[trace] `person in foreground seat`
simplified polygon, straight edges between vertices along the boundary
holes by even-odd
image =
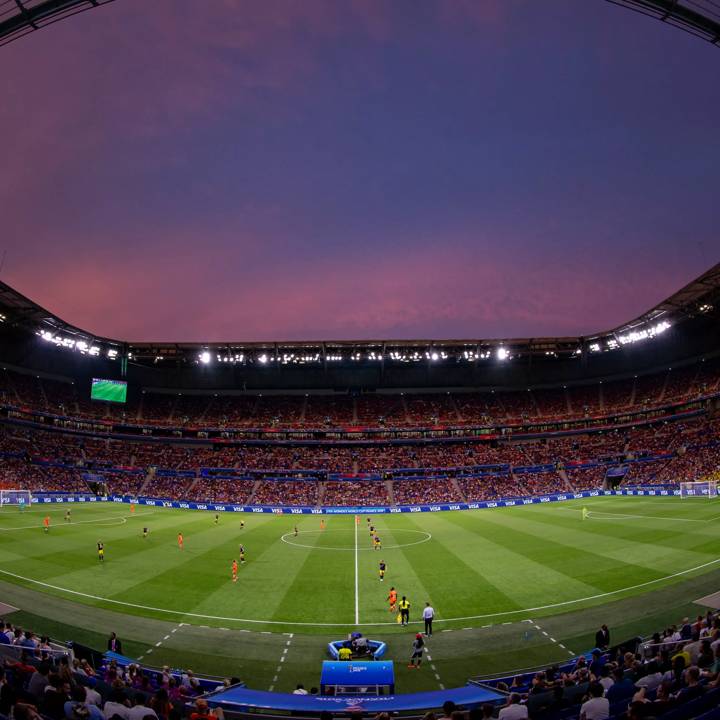
[[[521,704],[521,696],[517,693],[511,693],[507,699],[507,703],[504,707],[500,709],[498,716],[499,720],[526,720],[528,717],[528,710],[526,706]]]
[[[607,698],[603,697],[604,690],[602,685],[598,682],[592,682],[589,688],[590,699],[585,702],[581,705],[580,716],[580,720],[606,720],[609,716],[609,702]]]

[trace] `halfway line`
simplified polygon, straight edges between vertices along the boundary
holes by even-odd
[[[359,588],[358,559],[358,528],[359,516],[355,515],[354,520],[355,529],[354,536],[354,555],[355,577],[355,624],[359,625]]]

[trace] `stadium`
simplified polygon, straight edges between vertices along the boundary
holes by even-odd
[[[720,264],[715,264],[662,302],[614,327],[576,336],[447,339],[137,342],[85,330],[8,282],[0,285],[0,714],[20,720],[80,718],[140,720],[215,717],[380,717],[513,718],[720,718]],[[15,0],[0,14],[0,45],[17,39],[105,2],[70,0]],[[662,0],[612,0],[718,45],[720,22],[716,5]]]

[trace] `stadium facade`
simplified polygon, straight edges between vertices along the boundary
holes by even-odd
[[[233,341],[219,343],[189,342],[134,342],[94,335],[67,322],[0,282],[0,361],[29,371],[72,378],[89,389],[89,377],[103,377],[128,380],[131,393],[140,388],[208,392],[322,392],[329,393],[401,391],[411,389],[446,391],[455,389],[516,390],[576,384],[649,373],[713,357],[720,353],[720,263],[658,305],[618,327],[581,337],[392,341],[295,342],[253,343]]]

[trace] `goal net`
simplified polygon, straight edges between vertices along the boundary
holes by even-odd
[[[680,494],[681,498],[695,497],[716,498],[718,494],[716,481],[700,481],[696,482],[680,482]]]
[[[23,509],[30,506],[32,499],[32,495],[29,490],[11,489],[0,489],[0,509],[9,506],[17,506],[21,509]]]

